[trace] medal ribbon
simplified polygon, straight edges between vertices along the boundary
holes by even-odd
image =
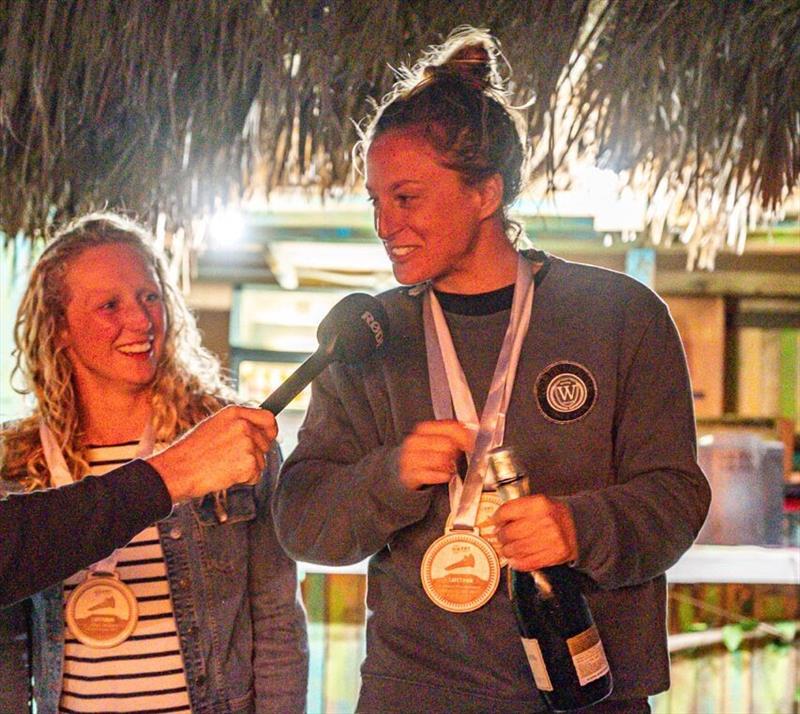
[[[460,364],[444,314],[433,290],[429,288],[424,295],[423,316],[430,387],[434,414],[437,420],[453,418],[453,409],[458,420],[477,431],[475,447],[468,461],[468,469],[462,486],[457,474],[452,475],[449,485],[451,511],[454,515],[453,529],[470,530],[474,528],[486,471],[487,455],[489,450],[503,443],[506,418],[523,341],[529,326],[534,293],[534,281],[530,264],[520,254],[509,322],[481,417],[478,418],[469,386]]]
[[[73,483],[73,478],[66,463],[61,450],[52,432],[42,418],[39,425],[39,432],[46,463],[51,476],[51,481],[55,487],[61,487]],[[152,454],[155,444],[155,434],[152,424],[149,420],[141,437],[134,458],[142,458]],[[110,556],[89,566],[90,572],[114,572],[119,555],[116,549]]]

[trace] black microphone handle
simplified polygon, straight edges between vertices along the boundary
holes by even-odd
[[[258,406],[276,415],[286,407],[316,376],[320,374],[333,359],[333,355],[321,346],[309,357],[274,391]]]

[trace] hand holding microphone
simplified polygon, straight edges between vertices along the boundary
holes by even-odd
[[[388,320],[384,307],[378,299],[364,293],[353,293],[340,300],[323,319],[317,330],[318,348],[294,373],[260,404],[261,408],[277,414],[318,375],[332,362],[358,363],[382,347],[388,336]]]
[[[224,489],[239,483],[255,484],[264,467],[265,455],[277,434],[277,426],[273,415],[254,408],[229,405],[200,422],[173,444],[146,459],[160,474],[174,503]],[[226,453],[226,458],[222,460],[216,457],[221,453]]]

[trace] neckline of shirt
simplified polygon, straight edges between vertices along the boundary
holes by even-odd
[[[442,308],[446,312],[464,315],[487,315],[511,309],[514,291],[514,283],[511,284],[489,292],[474,294],[463,294],[442,292],[438,290],[434,291]]]
[[[488,292],[473,294],[461,294],[434,290],[442,308],[446,312],[459,315],[476,316],[491,315],[511,309],[514,291],[514,282],[506,286]],[[550,268],[550,261],[546,259],[534,277],[535,288],[539,286]]]

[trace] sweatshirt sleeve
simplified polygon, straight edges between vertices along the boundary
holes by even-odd
[[[278,538],[285,549],[294,558],[321,564],[343,565],[357,562],[375,553],[386,545],[395,532],[423,518],[432,502],[432,490],[410,491],[401,484],[398,475],[398,446],[381,442],[379,406],[370,401],[364,379],[356,369],[334,364],[325,370],[312,384],[312,398],[304,423],[299,432],[299,443],[282,468],[273,504],[273,511]]]
[[[690,547],[705,519],[710,503],[710,487],[696,460],[696,440],[692,397],[685,357],[678,333],[665,305],[659,301],[657,310],[628,355],[624,349],[620,356],[617,407],[614,426],[614,464],[617,476],[614,485],[603,489],[583,492],[564,498],[572,512],[577,531],[579,556],[574,566],[590,575],[602,588],[611,589],[642,583],[665,572]]]
[[[0,607],[24,598],[68,577],[82,568],[107,556],[116,548],[126,545],[141,529],[169,515],[172,506],[169,494],[158,472],[144,461],[135,460],[99,478],[89,477],[67,486],[26,493],[10,494],[0,500]],[[76,532],[82,535],[77,539],[73,537]]]

